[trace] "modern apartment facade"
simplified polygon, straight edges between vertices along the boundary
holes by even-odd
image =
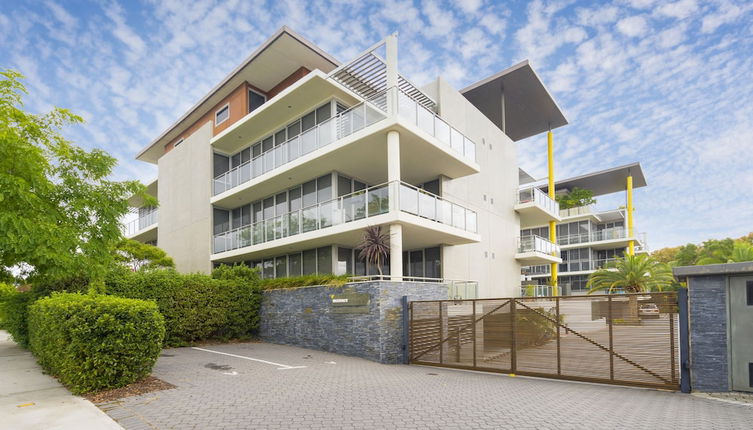
[[[595,197],[618,193],[625,193],[625,205],[615,209],[598,211],[595,204],[559,210],[560,218],[556,226],[556,242],[560,248],[561,263],[557,265],[557,283],[561,294],[566,295],[586,294],[587,290],[586,283],[590,274],[629,253],[631,245],[633,253],[644,253],[648,251],[645,233],[636,233],[635,228],[630,226],[631,220],[627,213],[632,206],[632,189],[647,186],[646,181],[639,162],[630,164],[559,181],[555,185],[555,195],[565,194],[576,188],[592,191]],[[551,295],[551,265],[533,265],[523,267],[524,280],[521,294]],[[549,225],[523,217],[521,221],[521,238],[550,237]],[[546,185],[535,185],[529,176],[523,175],[521,192],[526,195],[534,191],[541,193],[549,191]]]
[[[523,268],[563,263],[558,245],[530,229],[563,219],[556,201],[538,186],[527,199],[520,180],[515,142],[568,124],[563,114],[529,63],[523,62],[459,91],[440,78],[419,88],[399,74],[397,36],[390,36],[344,64],[284,26],[183,116],[137,155],[137,159],[158,165],[158,178],[147,187],[159,200],[159,209],[139,207],[139,218],[124,229],[127,237],[158,245],[175,259],[178,270],[207,272],[220,263],[243,263],[259,268],[265,278],[317,273],[373,276],[381,273],[391,279],[469,281],[478,285],[478,297],[519,295]],[[381,269],[363,261],[355,250],[367,226],[379,226],[390,236],[390,256]],[[595,224],[597,215],[582,215]]]

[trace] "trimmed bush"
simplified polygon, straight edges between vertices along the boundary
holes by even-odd
[[[347,283],[348,275],[316,274],[308,275],[270,279],[264,279],[260,281],[262,289],[274,289],[293,288],[309,286],[324,285],[339,286]]]
[[[182,275],[172,269],[141,272],[113,272],[107,281],[107,294],[154,301],[165,319],[166,333],[164,344],[168,346],[183,346],[197,341],[213,339],[221,340],[250,338],[255,332],[259,324],[260,291],[255,282],[230,276],[225,279],[214,279],[208,275],[196,274]]]
[[[165,331],[164,320],[153,302],[100,295],[89,295],[70,293],[56,293],[50,297],[37,300],[29,308],[28,324],[30,349],[47,372],[56,377],[75,394],[124,386],[149,375],[160,352]]]
[[[5,314],[5,309],[4,304],[8,299],[16,293],[16,289],[11,285],[0,282],[0,330],[4,327],[2,322],[6,319]]]
[[[2,305],[3,320],[2,324],[4,329],[8,331],[15,342],[20,346],[24,348],[28,348],[28,337],[27,314],[29,305],[33,302],[34,298],[30,292],[14,292],[9,294],[5,295]]]

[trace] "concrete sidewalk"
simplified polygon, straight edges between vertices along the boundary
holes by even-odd
[[[116,422],[89,401],[73,395],[54,378],[44,374],[32,354],[16,345],[5,331],[0,331],[0,418],[0,429],[28,430],[35,429],[55,430],[70,429],[82,430],[91,429],[123,429]]]

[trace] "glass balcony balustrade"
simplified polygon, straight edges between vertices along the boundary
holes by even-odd
[[[138,218],[128,222],[121,225],[121,231],[124,236],[129,237],[157,223],[158,219],[158,211],[156,208],[141,214]]]
[[[407,94],[399,90],[398,95],[398,114],[400,118],[409,122],[434,137],[441,143],[450,148],[458,154],[472,161],[476,162],[476,144],[456,129],[450,125],[435,113],[416,101]]]
[[[518,190],[516,204],[523,204],[533,202],[536,206],[540,207],[553,216],[558,217],[560,213],[559,203],[550,197],[546,193],[535,187],[530,187]]]
[[[386,93],[381,93],[340,113],[333,117],[276,146],[214,178],[213,183],[213,194],[216,195],[238,186],[272,170],[298,159],[302,156],[348,136],[385,118],[386,114],[383,109],[386,102]]]
[[[552,255],[559,256],[560,252],[559,246],[548,240],[539,236],[533,235],[520,237],[518,239],[517,253],[537,252]]]
[[[223,252],[263,243],[383,214],[388,213],[392,208],[469,232],[477,233],[477,214],[473,211],[405,183],[391,182],[358,191],[296,211],[220,233],[214,236],[213,248],[215,253]]]

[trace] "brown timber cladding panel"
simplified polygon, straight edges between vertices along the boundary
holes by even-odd
[[[525,298],[512,298],[445,301],[417,301],[411,303],[410,342],[412,363],[577,380],[673,389],[679,389],[677,294],[661,293]]]

